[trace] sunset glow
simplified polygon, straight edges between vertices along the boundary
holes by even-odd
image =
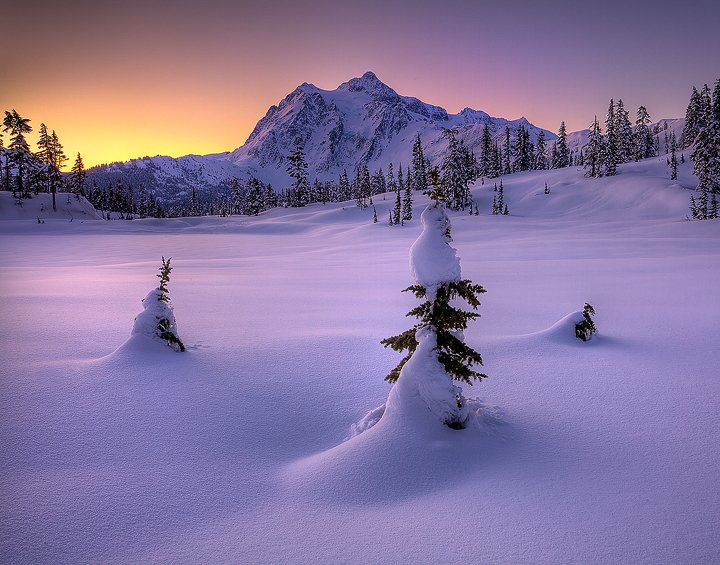
[[[715,80],[720,44],[716,28],[720,7],[709,0],[692,2],[696,9],[675,10],[666,1],[642,7],[613,1],[590,7],[568,2],[474,2],[451,0],[440,8],[431,2],[394,3],[296,2],[275,1],[260,4],[217,1],[208,3],[178,2],[171,7],[151,2],[103,3],[80,1],[61,7],[55,3],[32,0],[4,7],[5,21],[27,22],[28,26],[8,26],[0,38],[3,53],[14,54],[1,62],[0,105],[30,118],[35,131],[42,121],[57,132],[69,156],[81,151],[87,165],[155,154],[177,155],[229,151],[241,145],[271,104],[275,104],[303,81],[329,90],[369,69],[396,90],[456,112],[467,106],[512,119],[523,116],[553,132],[564,119],[570,131],[587,127],[594,114],[603,114],[611,97],[622,98],[632,114],[641,103],[647,106],[653,119],[682,116],[692,86]],[[686,29],[691,19],[695,30],[691,39],[673,31]],[[645,56],[661,49],[663,57]]]

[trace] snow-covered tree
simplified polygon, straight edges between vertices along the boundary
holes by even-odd
[[[5,116],[3,122],[3,132],[9,132],[11,137],[8,147],[9,154],[8,163],[13,163],[16,172],[15,183],[9,183],[13,192],[21,197],[30,197],[25,177],[28,169],[32,166],[34,159],[24,135],[32,131],[32,127],[29,125],[30,119],[21,117],[14,109],[11,111],[5,111]],[[9,173],[6,167],[6,173],[9,182]]]
[[[423,191],[427,190],[427,179],[426,162],[419,133],[413,145],[412,154],[412,176],[411,189]]]
[[[676,143],[675,134],[673,130],[670,135],[670,148],[671,154],[670,156],[671,180],[677,180],[678,162],[676,152]]]
[[[652,120],[645,106],[641,106],[638,108],[634,134],[634,157],[635,161],[651,157],[655,155],[655,145],[652,133],[649,126]]]
[[[570,166],[570,152],[567,143],[567,135],[565,123],[563,120],[559,126],[558,139],[554,146],[552,168],[561,168]]]
[[[634,153],[633,140],[633,133],[627,110],[625,110],[623,100],[619,99],[615,106],[614,119],[614,131],[616,139],[618,163],[626,163],[632,159]]]
[[[163,344],[179,352],[185,351],[185,347],[178,335],[177,326],[167,286],[172,268],[170,264],[171,258],[166,259],[162,256],[162,263],[157,276],[160,280],[159,286],[151,291],[142,301],[144,310],[135,318],[132,331],[132,336],[144,336]]]
[[[589,169],[587,176],[594,177],[602,176],[603,152],[603,138],[598,120],[596,115],[590,128],[590,132],[588,136],[588,142],[585,147],[584,158],[584,166]]]
[[[540,130],[538,134],[537,141],[536,150],[535,169],[540,170],[544,170],[548,168],[547,164],[546,147],[544,130]]]
[[[686,112],[684,129],[681,138],[681,148],[685,149],[693,144],[703,126],[704,120],[703,101],[701,96],[696,87],[693,86],[689,103]]]
[[[585,303],[583,311],[583,320],[579,322],[575,325],[575,333],[577,338],[583,341],[588,341],[598,332],[592,317],[596,314],[594,308],[589,303]]]
[[[382,340],[383,345],[400,352],[407,351],[406,355],[385,379],[395,383],[387,402],[387,410],[391,410],[407,402],[418,402],[443,424],[456,430],[466,427],[471,416],[461,388],[453,383],[454,379],[469,384],[487,376],[476,371],[474,366],[483,364],[481,355],[465,343],[462,332],[467,328],[468,322],[478,317],[478,313],[457,307],[457,297],[464,299],[475,311],[480,304],[477,296],[485,291],[481,286],[461,277],[460,263],[455,250],[451,245],[451,224],[443,206],[444,194],[437,170],[430,174],[430,187],[427,192],[434,201],[421,214],[423,231],[410,250],[411,275],[416,283],[406,289],[423,302],[407,314],[419,319],[418,323],[401,334]]]
[[[408,221],[412,220],[413,215],[412,211],[413,203],[412,193],[413,189],[411,183],[406,183],[405,192],[404,190],[402,205],[402,221]]]
[[[73,194],[74,192],[77,196],[81,196],[85,194],[85,184],[87,175],[82,158],[78,151],[76,159],[71,170],[70,183]]]
[[[302,207],[308,204],[308,195],[310,187],[307,174],[308,165],[305,160],[304,149],[302,142],[297,140],[292,154],[288,156],[288,162],[287,173],[294,179],[293,183],[291,205],[299,207]]]

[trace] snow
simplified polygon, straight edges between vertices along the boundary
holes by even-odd
[[[452,430],[420,417],[405,422],[391,401],[387,415],[347,441],[351,426],[387,399],[393,389],[382,379],[400,358],[378,342],[409,327],[405,313],[418,302],[402,290],[413,282],[408,272],[408,251],[422,231],[417,218],[401,228],[372,223],[372,211],[339,204],[274,210],[257,217],[72,222],[59,218],[1,221],[0,351],[0,561],[11,563],[156,563],[179,562],[290,563],[715,563],[720,561],[720,452],[719,315],[720,221],[685,221],[693,180],[689,159],[672,182],[663,157],[622,166],[616,178],[588,179],[577,168],[511,175],[502,179],[511,216],[491,216],[492,182],[472,189],[482,215],[449,212],[463,276],[485,286],[479,318],[465,331],[465,341],[482,353],[488,379],[462,390],[478,420],[476,429]],[[136,344],[122,349],[160,256],[173,256],[172,296],[187,353]],[[595,306],[599,335],[585,344],[574,338],[571,316],[587,302]],[[393,199],[375,198],[379,218],[386,217]],[[416,194],[415,219],[429,202]]]
[[[461,274],[460,263],[455,250],[449,243],[449,239],[446,234],[451,228],[450,221],[443,208],[431,205],[426,207],[421,216],[422,232],[410,250],[410,273],[416,284],[426,288],[428,300],[434,300],[438,287],[444,283],[459,281]]]

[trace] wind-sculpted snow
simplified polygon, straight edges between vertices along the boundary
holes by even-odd
[[[0,352],[0,563],[488,563],[511,564],[605,563],[718,563],[720,518],[720,348],[720,221],[685,221],[692,186],[692,162],[680,164],[678,180],[671,182],[664,157],[622,166],[616,178],[588,179],[576,168],[503,177],[510,216],[491,216],[492,184],[476,184],[472,193],[481,215],[449,211],[463,276],[483,284],[481,315],[464,333],[466,342],[482,353],[487,380],[461,388],[478,426],[458,431],[437,424],[430,413],[392,406],[379,418],[392,387],[382,380],[399,355],[382,347],[380,339],[407,329],[415,297],[398,291],[414,283],[408,269],[408,251],[421,232],[420,215],[429,201],[417,193],[412,220],[401,227],[372,222],[372,210],[337,204],[273,210],[256,217],[113,221],[58,218],[0,221]],[[181,355],[152,343],[117,349],[126,340],[161,255],[174,257],[170,289],[187,352]],[[584,344],[573,336],[574,315],[587,301],[595,307],[598,338]],[[379,218],[386,218],[394,200],[374,198]],[[346,441],[350,428],[374,408],[358,434]]]

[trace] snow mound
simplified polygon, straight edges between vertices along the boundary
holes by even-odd
[[[97,220],[102,219],[100,214],[87,199],[68,193],[56,193],[56,211],[52,206],[52,195],[45,193],[39,194],[27,199],[15,199],[11,192],[0,191],[0,220],[32,220],[59,219],[71,221],[88,219]]]
[[[423,231],[410,250],[410,267],[411,275],[417,284],[427,288],[427,296],[429,300],[434,299],[438,286],[448,282],[459,281],[461,276],[460,263],[455,250],[449,243],[450,239],[449,235],[450,221],[441,207],[427,206],[421,216]]]
[[[435,351],[437,347],[436,333],[430,328],[420,328],[415,335],[419,345],[412,356],[404,365],[397,380],[388,397],[383,418],[397,421],[397,425],[406,425],[423,427],[457,421],[464,425],[469,424],[470,412],[462,396],[462,389],[454,384],[437,358]]]
[[[548,328],[522,337],[529,338],[538,338],[547,341],[571,345],[583,345],[597,340],[593,339],[588,342],[583,342],[576,337],[575,330],[575,325],[584,321],[584,316],[582,311],[578,310],[565,316]],[[594,338],[598,337],[595,334]]]

